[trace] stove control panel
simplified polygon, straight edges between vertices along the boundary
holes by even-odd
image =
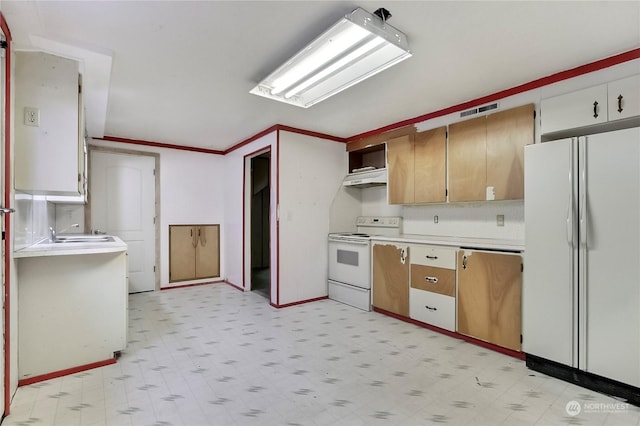
[[[379,217],[361,216],[357,218],[357,227],[369,227],[392,228],[400,228],[402,223],[402,217]]]

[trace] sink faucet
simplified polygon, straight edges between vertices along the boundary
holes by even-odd
[[[56,239],[56,230],[52,227],[50,225],[49,229],[50,233],[49,238],[50,242],[54,242]],[[61,233],[66,231],[70,229],[71,228],[78,228],[79,226],[78,222],[77,224],[73,224],[65,228],[62,231],[58,231]]]

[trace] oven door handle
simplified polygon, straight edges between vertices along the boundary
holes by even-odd
[[[357,245],[361,245],[365,246],[370,244],[368,240],[358,240],[338,239],[329,239],[329,242],[336,243],[353,244]]]

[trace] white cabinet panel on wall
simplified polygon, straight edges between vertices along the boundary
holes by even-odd
[[[609,83],[608,88],[608,117],[609,121],[627,118],[640,115],[640,75],[636,75]]]
[[[78,62],[71,60],[40,52],[16,52],[15,81],[15,190],[36,194],[59,195],[80,195],[79,175],[80,171],[79,148],[79,67]]]
[[[603,123],[607,122],[607,85],[603,84],[574,92],[542,100],[541,103],[541,130],[542,134],[591,125]]]

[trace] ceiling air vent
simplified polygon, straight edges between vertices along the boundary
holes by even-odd
[[[461,118],[466,117],[480,113],[483,113],[488,111],[495,110],[498,108],[498,103],[492,103],[494,104],[489,104],[481,107],[475,108],[465,111],[461,112],[460,115]]]

